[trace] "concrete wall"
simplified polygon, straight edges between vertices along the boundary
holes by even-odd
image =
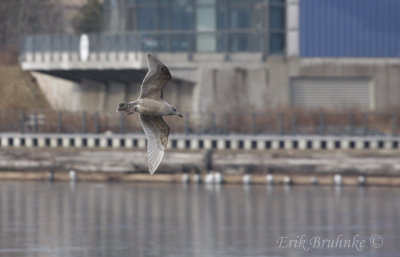
[[[72,81],[62,79],[41,73],[37,72],[31,72],[32,76],[36,79],[39,86],[47,99],[53,108],[57,110],[67,110],[76,111],[80,106],[79,102],[80,100],[79,88],[79,84]]]
[[[374,94],[375,110],[379,111],[383,111],[400,106],[400,64],[396,61],[388,59],[375,60],[373,59],[338,59],[315,58],[311,59],[300,59],[291,72],[290,76],[328,78],[370,78],[374,89]]]
[[[263,112],[278,108],[290,106],[290,82],[292,78],[366,78],[371,80],[375,110],[381,111],[400,106],[400,61],[396,59],[386,59],[303,58],[275,56],[269,56],[266,61],[262,61],[259,55],[248,54],[232,55],[229,62],[219,55],[212,56],[194,55],[192,59],[185,59],[185,55],[160,54],[159,58],[165,62],[170,69],[174,79],[167,84],[164,93],[166,100],[183,112],[204,112],[213,111],[221,113],[236,111],[256,111]],[[113,111],[119,102],[135,100],[139,95],[142,75],[135,77],[129,83],[112,81],[97,82],[83,79],[81,83],[71,82],[35,72],[33,74],[50,102],[56,109],[96,111]]]

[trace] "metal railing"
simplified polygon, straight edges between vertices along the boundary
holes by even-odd
[[[218,31],[181,31],[177,30],[171,31],[148,31],[117,33],[112,33],[88,34],[90,53],[127,52],[145,51],[164,52],[219,52],[223,53],[234,52],[260,52],[266,54],[268,43],[268,32],[265,30],[241,29]],[[22,56],[27,53],[62,52],[79,52],[79,47],[80,35],[65,34],[63,35],[29,35],[24,37],[21,42],[20,52]],[[202,49],[197,40],[202,38],[213,39],[214,44],[208,44],[206,49]],[[285,31],[279,31],[283,36]]]
[[[399,125],[399,113],[353,112],[294,111],[273,112],[227,113],[185,113],[183,119],[176,116],[168,116],[164,118],[171,128],[171,133],[204,134],[250,134],[255,135],[259,134],[282,135],[336,135],[373,136],[398,135]],[[72,112],[50,111],[0,111],[0,132],[43,133],[143,133],[138,115],[125,116],[114,112],[104,113]]]

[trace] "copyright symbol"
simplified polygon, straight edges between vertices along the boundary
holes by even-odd
[[[372,235],[370,238],[370,243],[373,248],[379,248],[383,246],[383,237],[380,235]]]

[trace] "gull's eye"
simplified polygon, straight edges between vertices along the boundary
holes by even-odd
[[[173,109],[175,113],[177,111],[174,107]]]

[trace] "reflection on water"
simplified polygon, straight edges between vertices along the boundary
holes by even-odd
[[[102,256],[106,257],[117,256],[310,256],[397,256],[400,228],[400,219],[399,188],[319,187],[281,187],[226,185],[218,186],[167,184],[106,184],[80,183],[73,185],[66,183],[45,184],[41,183],[1,182],[0,189],[0,256]],[[283,236],[294,237],[303,233],[309,238],[316,235],[328,239],[333,239],[340,235],[350,238],[357,234],[366,239],[375,234],[383,235],[384,242],[383,247],[376,249],[367,244],[363,251],[359,252],[354,249],[341,249],[335,248],[313,249],[308,252],[300,249],[285,249],[277,247],[277,238]]]

